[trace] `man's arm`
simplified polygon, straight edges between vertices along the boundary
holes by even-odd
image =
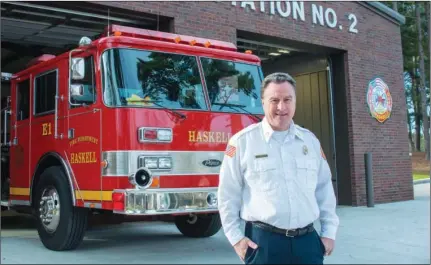
[[[339,224],[339,219],[336,213],[336,199],[332,183],[332,176],[329,165],[327,161],[324,153],[318,140],[317,141],[317,145],[320,151],[320,164],[318,174],[318,180],[316,189],[315,194],[320,211],[321,233],[321,237],[329,238],[335,240],[336,235]]]
[[[240,213],[242,197],[242,187],[243,183],[240,166],[239,151],[238,140],[237,142],[235,136],[231,138],[231,139],[226,149],[219,176],[218,199],[218,207],[223,228],[226,236],[231,244],[234,245],[244,237],[244,234],[240,227],[241,222],[239,213]]]

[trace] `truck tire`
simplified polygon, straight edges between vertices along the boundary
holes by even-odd
[[[175,217],[175,224],[179,230],[184,236],[197,238],[210,237],[214,235],[219,231],[222,226],[219,214],[208,214],[206,215],[203,214],[199,215],[184,215]]]
[[[37,221],[37,230],[40,238],[44,246],[48,249],[56,251],[72,250],[78,247],[83,240],[85,232],[87,228],[88,218],[88,210],[84,208],[73,207],[71,192],[69,183],[65,174],[61,167],[54,166],[48,168],[42,173],[41,177],[36,186],[34,201],[34,205]]]

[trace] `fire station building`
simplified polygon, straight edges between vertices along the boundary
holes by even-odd
[[[1,31],[2,99],[9,95],[7,73],[14,73],[23,69],[30,60],[43,54],[59,54],[76,47],[81,37],[97,38],[109,23],[233,42],[242,53],[248,50],[261,58],[264,75],[279,71],[287,72],[296,78],[297,84],[297,105],[295,123],[311,130],[320,140],[333,174],[332,178],[339,205],[367,205],[365,153],[372,153],[372,172],[375,202],[380,203],[414,199],[406,124],[406,105],[403,80],[403,63],[400,24],[404,23],[404,17],[378,2],[245,1],[171,2],[32,2],[1,2]]]

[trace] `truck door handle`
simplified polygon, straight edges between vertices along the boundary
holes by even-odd
[[[70,128],[68,131],[68,137],[69,139],[73,139],[74,137],[74,130],[75,132],[74,128]]]

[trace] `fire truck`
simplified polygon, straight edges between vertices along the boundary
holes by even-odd
[[[58,251],[75,249],[82,243],[91,215],[122,216],[126,220],[172,221],[185,237],[211,237],[220,230],[221,224],[217,209],[218,174],[228,140],[235,133],[247,126],[260,120],[262,116],[260,89],[262,74],[259,57],[248,51],[240,52],[234,44],[228,42],[110,24],[96,40],[83,36],[75,49],[56,56],[45,54],[31,61],[27,67],[11,77],[11,94],[3,107],[2,172],[2,206],[20,211],[29,210],[36,218],[39,238],[47,249]]]

